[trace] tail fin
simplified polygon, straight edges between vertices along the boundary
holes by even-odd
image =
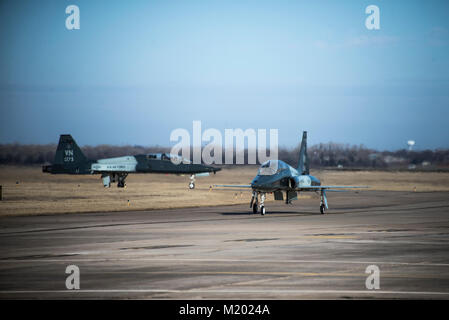
[[[63,165],[67,167],[77,166],[81,163],[87,162],[87,159],[72,137],[71,135],[64,135],[64,134],[60,136],[59,141],[54,160],[54,164],[59,165]]]
[[[300,174],[305,175],[309,175],[309,160],[307,154],[307,131],[304,131],[303,134],[300,148],[298,166],[297,170],[298,170]]]

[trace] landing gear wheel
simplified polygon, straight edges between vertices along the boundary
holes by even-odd
[[[320,210],[321,214],[324,214],[326,209],[324,204],[321,204],[320,206]]]
[[[258,207],[257,203],[254,203],[252,207],[252,210],[253,214],[257,214],[258,208],[256,207]]]
[[[194,189],[195,187],[195,185],[192,181],[189,185],[189,189]]]
[[[265,215],[266,211],[264,206],[261,206],[260,211],[261,215]]]

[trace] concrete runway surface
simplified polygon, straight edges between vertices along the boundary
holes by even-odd
[[[319,198],[296,200],[292,206],[279,201],[266,203],[267,216],[250,214],[249,205],[115,213],[75,214],[0,218],[0,298],[64,299],[69,298],[236,299],[331,299],[360,298],[449,299],[449,193],[425,193],[364,191],[357,194],[353,192],[328,194],[330,210],[324,215],[319,214]],[[369,265],[377,265],[380,270],[380,290],[367,290],[364,283],[369,275],[365,271]],[[66,290],[67,265],[77,265],[80,270],[80,290]]]

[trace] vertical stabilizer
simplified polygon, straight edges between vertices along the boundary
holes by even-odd
[[[307,131],[304,131],[303,134],[300,148],[299,155],[298,167],[297,169],[300,174],[305,175],[309,175],[309,161],[307,153]]]
[[[72,137],[71,135],[60,135],[59,143],[56,151],[54,160],[54,164],[68,166],[68,167],[72,166],[76,166],[81,163],[85,163],[87,159]]]

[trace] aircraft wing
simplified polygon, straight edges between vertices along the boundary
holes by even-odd
[[[335,191],[330,189],[342,189],[363,188],[369,188],[369,186],[303,186],[305,187],[300,187],[296,188],[297,191],[310,190],[318,190],[316,191],[322,190]],[[250,185],[213,185],[214,187],[231,188],[252,188],[252,186]]]
[[[251,188],[251,185],[214,185],[214,187],[218,187],[231,188]]]
[[[305,187],[300,187],[296,188],[297,191],[306,190],[318,190],[316,191],[322,190],[335,191],[331,189],[344,189],[365,188],[369,188],[369,186],[303,186]]]

